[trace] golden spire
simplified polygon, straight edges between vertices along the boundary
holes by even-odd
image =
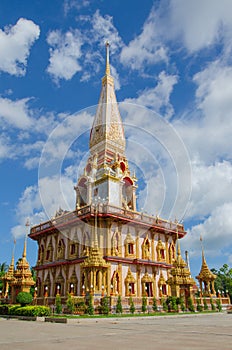
[[[106,66],[105,73],[106,75],[110,75],[110,70],[109,55],[109,49],[110,45],[108,41],[107,41],[105,45],[106,47]]]
[[[14,257],[15,251],[16,241],[14,238],[14,244],[12,252],[12,256],[11,263],[8,269],[8,274],[13,276],[14,270]]]
[[[27,239],[28,233],[27,231],[25,235],[24,245],[23,254],[22,256],[25,260],[26,258],[27,243]],[[25,225],[27,228],[30,227],[30,223],[28,218]]]
[[[124,156],[125,152],[125,144],[126,144],[123,125],[119,110],[115,93],[114,84],[114,78],[110,75],[109,42],[106,42],[106,63],[105,74],[102,79],[102,87],[99,101],[90,134],[90,141],[89,145],[91,154],[102,154],[102,159],[98,159],[98,163],[103,164],[106,159],[105,155],[107,151],[112,154],[112,160],[114,159],[114,155],[119,154]]]

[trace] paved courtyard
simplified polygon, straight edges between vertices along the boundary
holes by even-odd
[[[183,349],[187,350],[194,349],[232,349],[232,314],[221,313],[217,314],[183,315],[176,316],[133,318],[84,319],[80,319],[79,323],[71,324],[60,324],[29,321],[9,320],[0,318],[0,350],[34,350],[41,349],[45,350],[100,349],[120,350],[127,349],[160,349],[164,350],[169,349]]]

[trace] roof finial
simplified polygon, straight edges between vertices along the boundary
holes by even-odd
[[[26,259],[26,255],[27,241],[28,232],[27,231],[25,235],[24,246],[23,255],[22,257]],[[30,227],[30,223],[29,218],[28,218],[25,225],[27,228]]]
[[[202,251],[202,265],[205,261],[206,263],[204,253],[203,240],[202,235],[200,235],[200,239]]]
[[[106,68],[105,73],[106,75],[110,75],[110,70],[109,55],[109,49],[110,45],[108,41],[107,40],[105,45],[106,47]]]
[[[176,229],[176,236],[177,250],[177,255],[180,256],[181,256],[181,253],[179,241],[178,237],[179,239],[178,229]]]
[[[10,274],[13,274],[14,272],[14,257],[15,251],[16,241],[14,238],[14,244],[12,252],[12,256],[11,263],[8,269],[8,273]]]

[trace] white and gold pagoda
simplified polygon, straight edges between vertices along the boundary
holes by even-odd
[[[136,205],[137,178],[131,174],[125,151],[126,143],[124,129],[115,94],[114,81],[110,71],[109,54],[109,44],[106,43],[106,67],[101,89],[100,97],[90,135],[89,147],[90,155],[75,187],[76,195],[76,206],[73,211],[62,213],[55,218],[31,228],[30,238],[38,242],[37,277],[38,300],[46,295],[52,303],[57,293],[65,298],[69,292],[76,297],[90,292],[95,296],[101,295],[114,296],[120,295],[123,297],[130,296],[139,298],[145,295],[149,297],[160,297],[160,286],[162,286],[162,295],[167,295],[171,293],[171,289],[166,283],[176,257],[176,232],[178,232],[178,238],[182,238],[186,233],[182,224],[175,222],[170,222],[157,217],[139,212]]]

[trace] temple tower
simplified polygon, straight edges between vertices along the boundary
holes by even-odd
[[[216,292],[214,286],[214,282],[216,278],[216,275],[211,272],[208,266],[205,258],[203,245],[202,240],[202,238],[200,238],[200,239],[202,246],[202,263],[200,272],[198,276],[196,276],[196,278],[199,282],[200,286],[200,292],[201,296],[216,296]]]
[[[66,298],[68,293],[74,296],[83,296],[89,293],[93,294],[96,302],[103,294],[111,297],[113,308],[119,294],[122,298],[137,297],[136,302],[140,304],[142,296],[150,298],[168,295],[170,290],[166,283],[176,258],[176,250],[175,245],[177,231],[179,239],[186,235],[183,224],[165,220],[157,216],[149,215],[138,211],[136,205],[137,178],[131,173],[125,151],[126,143],[123,125],[116,98],[114,87],[114,80],[111,74],[109,54],[109,43],[106,43],[106,62],[105,73],[102,79],[100,96],[90,134],[89,145],[89,157],[75,187],[76,195],[76,202],[74,210],[70,212],[59,210],[54,217],[31,228],[30,238],[38,242],[38,257],[35,269],[37,271],[38,303],[44,304],[45,297],[48,303],[53,303],[58,290],[61,297]]]
[[[79,179],[75,188],[76,192],[76,206],[79,208],[92,203],[98,198],[103,199],[113,206],[129,208],[136,211],[136,180],[135,176],[131,176],[127,159],[125,155],[125,149],[126,143],[123,125],[116,98],[114,87],[114,80],[110,73],[109,52],[109,44],[107,41],[106,46],[106,65],[105,74],[102,80],[102,86],[98,105],[90,134],[89,149],[91,154],[88,160],[83,174]]]

